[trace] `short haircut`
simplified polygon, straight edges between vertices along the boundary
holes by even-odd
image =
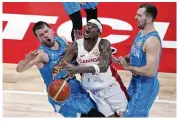
[[[36,33],[35,32],[35,31],[44,27],[44,26],[48,26],[46,27],[51,28],[47,23],[43,21],[38,21],[40,22],[35,23],[35,25],[34,25],[32,30],[33,30],[34,35],[37,37]]]
[[[151,4],[145,3],[143,4],[142,4],[138,7],[141,8],[146,8],[146,13],[150,15],[152,17],[153,21],[156,19],[158,11],[157,10],[156,6],[155,6]]]

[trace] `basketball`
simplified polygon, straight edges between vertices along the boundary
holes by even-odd
[[[67,81],[66,81],[62,79],[58,79],[60,80],[56,80],[52,81],[48,88],[48,94],[52,100],[56,101],[56,102],[60,101],[64,101],[70,96],[71,90],[70,86]]]

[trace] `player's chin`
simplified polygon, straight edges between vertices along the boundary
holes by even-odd
[[[86,40],[89,40],[93,37],[89,36],[84,36],[85,41]]]
[[[45,46],[49,48],[53,47],[53,44],[46,44]]]
[[[89,37],[84,36],[85,41],[86,40],[89,40]]]
[[[54,42],[53,44],[52,42],[45,45],[45,46],[49,47],[49,48],[54,46]]]

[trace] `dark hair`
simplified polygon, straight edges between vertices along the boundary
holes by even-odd
[[[157,13],[158,12],[156,6],[155,6],[151,4],[146,3],[142,4],[138,7],[140,8],[144,8],[142,7],[146,8],[146,13],[152,16],[153,21],[156,19]]]
[[[44,26],[48,26],[46,27],[51,28],[47,23],[43,21],[38,21],[40,22],[35,23],[35,25],[34,25],[32,30],[33,30],[34,35],[37,37],[36,33],[35,32],[35,31],[44,27]]]

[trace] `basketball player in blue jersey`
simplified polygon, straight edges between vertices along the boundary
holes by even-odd
[[[157,9],[154,5],[148,4],[141,4],[137,12],[136,18],[138,26],[141,30],[136,37],[133,43],[130,53],[126,56],[117,58],[113,57],[113,62],[120,64],[124,69],[131,71],[133,75],[130,84],[128,88],[128,93],[130,97],[130,98],[127,109],[124,114],[124,117],[148,117],[150,109],[159,92],[159,81],[157,77],[158,73],[158,69],[160,61],[161,51],[161,40],[157,31],[155,30],[154,25],[154,21],[157,15]]]
[[[19,62],[16,68],[17,72],[21,72],[25,71],[34,65],[36,65],[40,72],[46,86],[46,90],[48,93],[48,87],[52,81],[58,79],[62,78],[66,76],[66,72],[62,71],[55,76],[53,78],[52,71],[53,67],[60,61],[64,54],[67,46],[67,41],[62,37],[55,36],[54,32],[48,24],[42,21],[40,21],[35,24],[33,28],[34,35],[35,35],[41,44],[39,48],[35,51],[31,52],[27,55],[26,59]],[[81,117],[105,117],[96,109],[96,105],[90,97],[87,92],[82,89],[79,81],[74,77],[74,78],[69,79],[68,82],[71,88],[71,93],[70,97],[66,100],[65,101],[57,102],[53,101],[48,95],[48,100],[51,104],[56,112],[60,113],[61,114],[65,117],[77,117],[77,113],[81,113]]]
[[[74,34],[74,30],[82,30],[82,17],[80,11],[82,7],[85,10],[86,14],[86,18],[87,22],[91,19],[97,19],[98,17],[98,10],[96,6],[100,3],[97,2],[64,2],[62,3],[64,7],[72,22],[73,27],[71,33],[71,37],[73,42],[75,39]],[[112,50],[112,54],[115,54],[117,51],[117,49],[113,47],[111,47]]]

